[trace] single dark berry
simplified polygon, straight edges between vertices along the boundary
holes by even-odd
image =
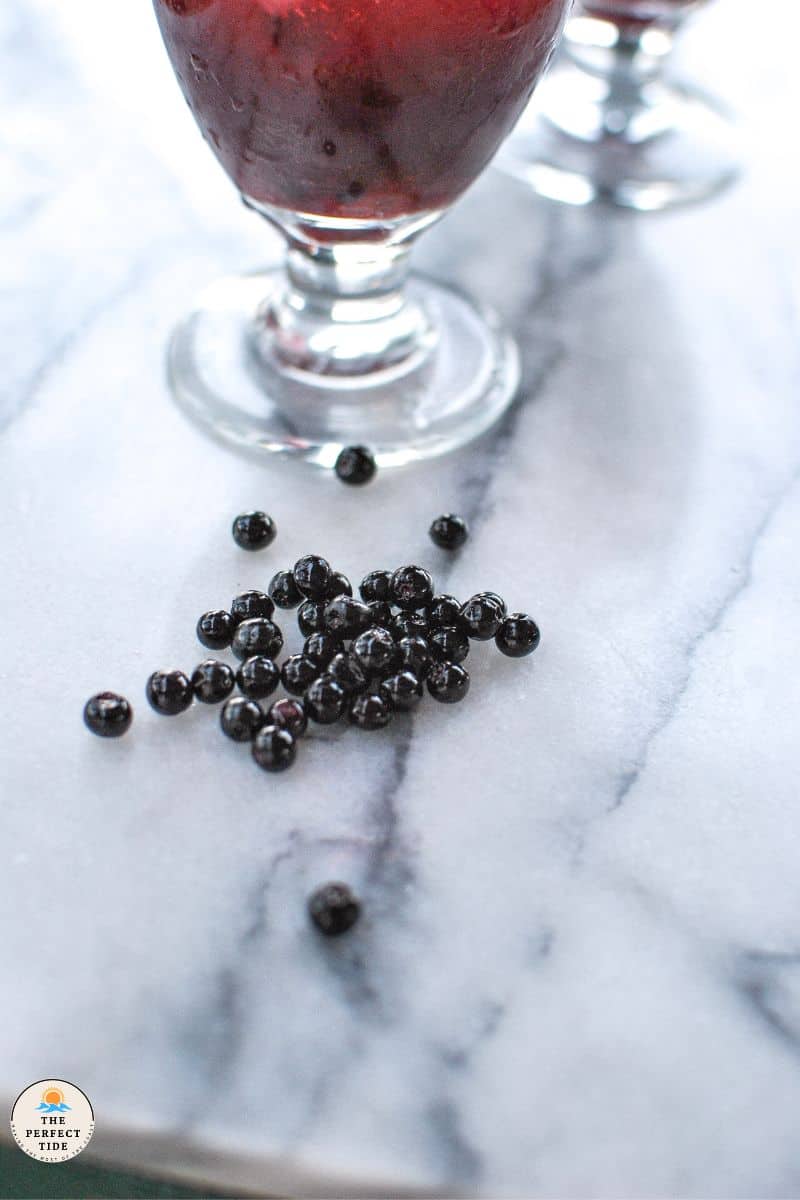
[[[193,698],[193,689],[189,678],[181,670],[155,671],[147,681],[146,692],[148,701],[155,711],[163,715],[177,715],[185,711],[191,706]]]
[[[349,579],[342,572],[332,571],[326,597],[329,600],[341,595],[352,597],[353,593],[352,585]]]
[[[391,606],[388,602],[378,601],[371,601],[366,604],[370,611],[371,617],[371,625],[390,629],[394,616]]]
[[[343,644],[341,640],[333,635],[323,632],[318,632],[309,636],[304,645],[303,653],[321,667],[326,667],[333,657],[343,650]]]
[[[345,447],[338,456],[335,465],[335,473],[342,482],[352,485],[362,485],[371,481],[376,474],[377,466],[374,458],[369,449],[363,446]]]
[[[360,903],[347,884],[332,881],[316,889],[308,901],[308,912],[312,922],[319,932],[328,937],[337,937],[349,931],[359,919],[361,908]]]
[[[470,638],[475,640],[484,641],[489,640],[495,636],[503,619],[504,614],[496,599],[492,596],[484,595],[476,595],[463,605],[461,611],[461,624]]]
[[[421,680],[425,680],[432,662],[431,653],[426,639],[416,636],[402,638],[397,645],[402,669],[409,672]]]
[[[384,728],[392,719],[392,708],[386,699],[379,693],[367,693],[356,696],[352,701],[349,710],[349,722],[361,729],[370,731]]]
[[[306,693],[304,702],[307,714],[315,723],[328,725],[336,722],[343,715],[347,698],[344,690],[336,680],[329,675],[325,674],[316,679]]]
[[[429,573],[421,567],[411,565],[400,568],[393,573],[391,583],[391,599],[397,606],[406,611],[414,611],[422,608],[429,604],[433,597],[433,582]]]
[[[505,600],[497,593],[493,591],[484,591],[477,593],[477,598],[493,600],[501,610],[504,617],[507,613],[507,606]]]
[[[131,726],[134,711],[127,699],[120,695],[108,691],[94,695],[87,701],[83,711],[83,719],[88,729],[98,736],[105,738],[117,738],[123,736]]]
[[[352,653],[366,673],[370,675],[385,675],[395,669],[399,661],[397,646],[390,632],[384,628],[370,627],[356,638],[352,646]]]
[[[250,618],[241,622],[235,630],[231,646],[233,654],[241,661],[255,655],[261,655],[274,659],[281,651],[283,644],[283,636],[278,626],[268,618]]]
[[[293,569],[293,576],[297,587],[301,593],[309,599],[322,600],[326,598],[331,576],[330,564],[324,558],[314,555],[307,555],[298,560]]]
[[[236,623],[230,612],[223,610],[213,610],[203,614],[199,619],[196,628],[198,640],[207,648],[219,650],[228,647],[231,642]]]
[[[221,711],[220,718],[221,729],[225,735],[235,742],[247,742],[252,740],[256,733],[265,723],[265,715],[259,704],[254,700],[241,696],[234,696],[227,700]]]
[[[328,665],[326,674],[337,682],[348,695],[362,692],[367,689],[368,681],[366,673],[355,656],[346,651],[336,655]]]
[[[459,626],[461,622],[461,603],[454,597],[448,594],[435,596],[426,609],[426,614],[431,628],[443,626]]]
[[[461,548],[469,538],[469,527],[464,519],[454,514],[444,514],[435,519],[429,529],[429,535],[434,544],[443,549],[451,551]]]
[[[277,531],[273,519],[265,513],[258,511],[254,511],[237,516],[233,522],[232,531],[234,540],[240,548],[250,551],[257,551],[266,548],[274,541]]]
[[[326,601],[305,600],[300,606],[297,617],[298,627],[305,638],[316,632],[325,632],[325,617]]]
[[[522,613],[512,613],[504,619],[496,635],[495,640],[497,647],[507,656],[517,658],[526,656],[536,650],[540,640],[540,631],[535,621],[529,615]]]
[[[419,703],[423,696],[423,687],[419,679],[411,671],[402,671],[383,680],[380,685],[380,693],[388,704],[396,711],[404,712],[413,710]]]
[[[275,773],[284,771],[293,765],[296,757],[296,741],[287,728],[274,725],[267,725],[258,730],[252,742],[251,751],[254,760],[263,770]]]
[[[212,659],[208,659],[199,664],[191,676],[191,681],[196,699],[203,703],[210,704],[220,703],[230,695],[235,685],[235,676],[231,667],[226,663]]]
[[[463,700],[469,690],[470,680],[468,673],[464,668],[457,664],[449,662],[433,663],[428,674],[427,681],[427,687],[431,696],[439,702],[451,704]]]
[[[469,639],[463,630],[454,626],[442,626],[432,631],[428,638],[428,643],[433,660],[460,663],[468,656],[470,648]]]
[[[286,659],[281,668],[281,680],[286,691],[293,695],[303,695],[312,682],[321,674],[322,669],[318,663],[302,654],[296,654]]]
[[[298,588],[291,571],[281,570],[274,575],[269,585],[269,594],[276,606],[282,609],[292,609],[297,607],[303,599],[303,595]]]
[[[422,613],[409,613],[405,612],[393,617],[390,627],[390,631],[398,642],[407,637],[427,637],[430,629],[427,617]]]
[[[354,638],[369,626],[371,621],[370,611],[364,602],[348,596],[339,596],[328,603],[325,609],[325,627],[326,631],[345,640]]]
[[[387,570],[377,570],[369,573],[361,582],[359,590],[361,598],[366,602],[378,601],[387,602],[391,600],[391,589],[392,573]]]
[[[268,720],[270,724],[286,728],[297,739],[307,730],[307,717],[304,705],[300,700],[292,698],[283,698],[273,703],[268,712]]]
[[[280,671],[273,659],[264,655],[254,655],[244,660],[239,667],[236,676],[236,681],[241,692],[249,699],[260,700],[267,698],[275,691],[280,681]]]
[[[270,596],[260,590],[249,590],[235,597],[231,605],[231,615],[236,626],[244,620],[257,617],[272,618],[276,606]]]

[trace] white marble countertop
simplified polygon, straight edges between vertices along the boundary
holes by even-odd
[[[5,0],[0,11],[0,265],[3,366],[0,406],[2,594],[0,840],[5,899],[0,915],[0,1101],[47,1074],[78,1082],[95,1102],[95,1152],[108,1160],[242,1190],[310,1195],[411,1190],[546,1197],[797,1197],[800,1193],[800,844],[798,814],[800,379],[796,53],[800,34],[796,0],[754,5],[726,0],[699,21],[685,53],[711,86],[737,99],[751,143],[747,180],[715,204],[654,219],[556,208],[491,172],[421,247],[420,262],[480,293],[507,316],[524,350],[524,393],[506,422],[478,448],[417,470],[381,476],[364,497],[301,465],[245,461],[207,440],[174,409],[164,385],[163,348],[170,327],[197,287],[219,274],[275,257],[278,243],[241,207],[190,125],[163,56],[148,4],[137,0]],[[207,711],[166,723],[147,710],[142,683],[156,665],[195,665],[195,617],[315,548],[356,578],[375,565],[421,560],[456,594],[492,587],[541,621],[543,646],[523,663],[475,653],[471,697],[454,711],[433,706],[383,735],[316,735],[289,776],[263,778],[239,749],[210,734]],[[313,883],[339,874],[364,894],[366,917],[351,937],[327,945],[308,931],[302,901]],[[101,743],[81,728],[83,699],[106,686],[131,695],[138,719],[124,742]],[[280,540],[262,557],[242,555],[228,537],[230,517],[251,506],[274,513]],[[431,517],[450,508],[473,519],[470,547],[450,566],[425,536]]]

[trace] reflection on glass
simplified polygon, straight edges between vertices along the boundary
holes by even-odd
[[[585,0],[568,23],[560,57],[501,155],[500,166],[551,198],[581,205],[599,199],[641,210],[655,210],[707,198],[732,181],[739,172],[734,131],[726,112],[697,86],[676,81],[669,67],[675,36],[691,13],[703,6],[702,0]]]

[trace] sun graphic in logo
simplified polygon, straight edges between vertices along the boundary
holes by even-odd
[[[56,1111],[61,1112],[66,1111],[70,1111],[70,1106],[65,1103],[64,1094],[62,1090],[56,1087],[52,1086],[45,1089],[42,1095],[42,1101],[38,1107],[38,1111],[52,1112]]]

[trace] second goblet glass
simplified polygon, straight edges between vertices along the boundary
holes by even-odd
[[[447,451],[484,431],[507,406],[519,382],[516,349],[492,314],[449,287],[408,275],[410,246],[479,175],[522,111],[557,42],[570,0],[254,0],[154,0],[162,35],[184,94],[206,139],[247,203],[283,232],[289,246],[285,268],[219,282],[211,287],[173,335],[169,372],[178,401],[217,435],[255,449],[298,453],[329,466],[344,443],[366,443],[385,466]]]
[[[560,58],[501,155],[499,166],[531,184],[540,194],[569,203],[584,204],[599,199],[638,210],[656,210],[706,198],[736,178],[739,167],[734,131],[726,113],[699,88],[674,81],[668,69],[676,31],[703,0],[587,0],[568,23]]]

